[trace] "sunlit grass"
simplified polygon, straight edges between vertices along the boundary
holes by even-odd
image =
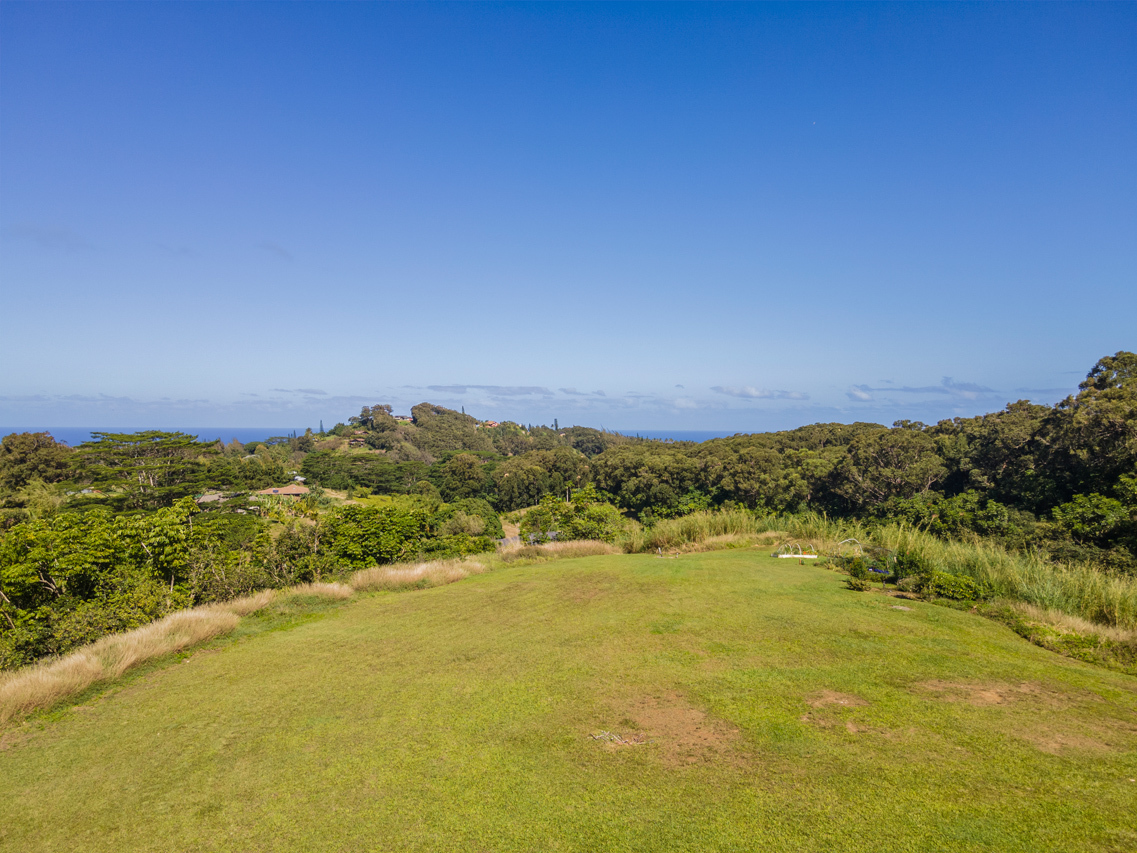
[[[695,550],[694,546],[718,543],[738,545],[792,539],[812,545],[823,553],[834,549],[842,541],[852,537],[865,545],[873,544],[912,555],[939,571],[971,577],[985,584],[998,597],[1056,611],[1100,625],[1137,630],[1137,578],[1106,573],[1089,564],[1054,564],[1033,553],[1011,552],[998,545],[981,541],[961,542],[947,541],[905,525],[891,524],[870,528],[857,522],[829,519],[816,513],[782,516],[759,516],[741,510],[699,513],[661,522],[652,528],[630,532],[620,544],[630,553],[660,550],[676,552]]]
[[[620,555],[504,565],[457,583],[406,594],[357,595],[288,624],[255,614],[235,634],[180,664],[142,673],[75,709],[8,729],[0,759],[0,848],[25,851],[245,850],[508,851],[1024,851],[1080,853],[1133,850],[1137,786],[1137,688],[1128,676],[1058,657],[973,614],[873,593],[849,593],[835,573],[746,549],[678,556]],[[302,599],[281,595],[264,612]]]
[[[116,678],[137,664],[193,646],[233,630],[239,622],[239,615],[214,605],[175,613],[129,632],[105,637],[88,646],[57,660],[0,674],[0,723],[38,708],[48,707],[99,682]]]
[[[293,599],[341,602],[352,597],[356,590],[412,588],[453,582],[485,568],[479,564],[454,561],[440,561],[409,566],[379,567],[355,573],[347,583],[306,583],[279,590],[269,589],[226,602],[214,603],[178,612],[126,633],[110,635],[65,656],[0,674],[0,724],[63,702],[97,684],[115,680],[133,667],[200,644],[234,630],[242,617],[257,613],[276,603]]]

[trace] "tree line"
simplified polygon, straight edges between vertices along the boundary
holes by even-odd
[[[0,441],[0,668],[62,652],[109,632],[136,626],[179,607],[308,580],[378,563],[489,550],[503,533],[499,515],[526,509],[520,532],[529,538],[614,538],[622,526],[654,524],[698,511],[739,509],[764,515],[815,512],[874,523],[901,520],[945,538],[983,537],[1059,561],[1093,562],[1101,571],[1137,574],[1137,355],[1121,351],[1096,363],[1077,392],[1053,407],[1018,401],[998,412],[937,422],[815,424],[781,432],[741,435],[697,444],[636,439],[591,428],[489,423],[427,402],[414,407],[410,421],[395,419],[388,404],[366,407],[331,430],[246,443],[197,442],[192,435],[171,432],[99,433],[73,450],[45,433],[12,434]],[[266,498],[254,492],[301,478],[312,491],[301,500]]]

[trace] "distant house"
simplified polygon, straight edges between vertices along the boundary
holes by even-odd
[[[394,420],[401,422],[413,422],[413,417],[406,415],[393,415]]]
[[[305,486],[295,483],[285,486],[277,488],[270,488],[258,491],[256,494],[261,495],[271,495],[291,497],[297,499],[309,494],[310,490]]]
[[[499,422],[489,420],[483,422],[483,426],[487,428],[495,428],[501,425]]]

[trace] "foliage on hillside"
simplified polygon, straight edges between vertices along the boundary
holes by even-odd
[[[260,589],[316,580],[368,565],[425,556],[442,557],[488,550],[503,533],[497,513],[529,508],[520,530],[527,540],[620,539],[631,551],[662,538],[671,521],[715,516],[761,518],[815,514],[883,530],[897,523],[943,541],[979,541],[1052,567],[1077,565],[1100,577],[1137,577],[1137,354],[1120,352],[1096,363],[1077,393],[1052,408],[1019,401],[996,413],[926,424],[815,424],[784,432],[734,436],[701,444],[639,440],[579,426],[565,428],[488,422],[426,402],[413,407],[411,419],[395,418],[389,405],[368,406],[326,434],[295,434],[243,445],[199,442],[182,432],[102,433],[73,450],[41,432],[5,436],[0,451],[0,666],[9,666],[147,621],[191,602],[227,600]],[[302,500],[257,496],[255,491],[303,476],[313,491]]]

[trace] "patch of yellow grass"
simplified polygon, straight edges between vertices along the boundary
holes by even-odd
[[[1081,617],[1050,608],[1044,608],[1024,602],[1011,603],[1012,608],[1027,620],[1053,629],[1064,634],[1073,634],[1083,636],[1091,636],[1122,643],[1137,642],[1137,630],[1129,629],[1092,622]]]
[[[265,589],[251,595],[206,606],[210,608],[230,612],[240,616],[244,616],[261,610],[277,598],[279,592],[274,589]]]
[[[561,542],[553,542],[537,545],[515,545],[499,549],[498,556],[503,562],[511,562],[521,559],[563,559],[592,556],[618,554],[622,551],[612,544],[595,540],[573,540]]]
[[[123,634],[109,636],[60,659],[0,675],[0,723],[40,708],[48,707],[98,682],[118,677],[135,665],[197,644],[233,630],[241,619],[237,614],[209,606],[171,614],[155,622]]]
[[[390,590],[443,585],[457,581],[474,574],[484,572],[487,568],[482,564],[474,561],[442,560],[408,565],[378,566],[356,572],[350,579],[351,588],[358,591],[379,590]]]
[[[284,594],[290,596],[310,596],[326,598],[334,600],[343,600],[351,597],[354,591],[352,586],[339,583],[308,583],[297,585],[284,590]]]
[[[755,547],[767,547],[775,542],[779,543],[786,538],[786,534],[779,532],[764,532],[756,534],[725,534],[712,536],[703,540],[685,543],[671,550],[672,553],[692,553]],[[661,549],[665,555],[668,549]]]

